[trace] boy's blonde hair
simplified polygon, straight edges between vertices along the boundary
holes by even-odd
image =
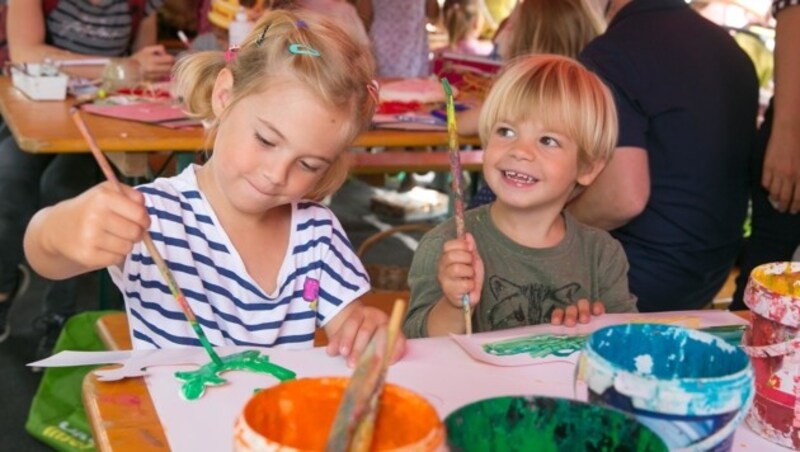
[[[342,151],[369,125],[377,104],[377,91],[372,89],[375,66],[369,49],[353,41],[346,32],[324,18],[309,12],[276,10],[267,13],[261,18],[233,56],[228,58],[224,52],[201,52],[190,54],[178,62],[173,73],[175,95],[182,99],[189,114],[210,124],[208,131],[209,139],[213,139],[219,123],[240,99],[269,90],[270,80],[279,77],[291,77],[313,92],[322,103],[337,111],[347,112],[350,119],[345,141],[342,145]],[[346,157],[341,151],[313,189],[305,196],[310,199],[320,199],[334,192],[347,178],[348,166]],[[226,66],[233,75],[232,94],[224,112],[218,117],[213,113],[211,98],[217,76]],[[289,52],[292,45],[298,45],[301,51],[310,49],[318,52],[317,56],[306,54]],[[281,108],[281,105],[268,106],[264,108]]]
[[[593,7],[588,4],[588,0],[525,0],[518,7],[509,39],[506,55],[501,55],[506,60],[530,54],[544,53],[561,55],[576,58],[582,49],[593,39],[604,31],[605,27],[604,21]]]
[[[444,24],[448,33],[448,37],[450,48],[454,47],[467,36],[471,28],[475,26],[473,22],[482,18],[479,0],[446,0],[442,10]]]
[[[611,92],[598,77],[573,59],[556,55],[533,55],[509,62],[491,89],[481,111],[479,121],[479,132],[484,148],[497,122],[537,120],[545,127],[563,134],[574,140],[578,147],[579,168],[582,172],[596,162],[608,162],[616,145],[618,133],[617,113]]]

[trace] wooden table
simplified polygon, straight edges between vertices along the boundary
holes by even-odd
[[[69,110],[75,100],[70,98],[64,101],[32,101],[14,87],[9,77],[0,75],[0,111],[21,149],[31,153],[81,153],[90,151],[70,118]],[[202,128],[175,129],[88,114],[83,114],[84,118],[100,147],[109,154],[112,159],[125,175],[133,177],[146,175],[146,155],[141,153],[160,151],[181,152],[197,152],[205,149],[205,139]],[[448,138],[446,132],[381,130],[369,130],[358,137],[354,143],[355,147],[410,147],[447,146]],[[462,144],[480,145],[479,137],[461,137]]]
[[[91,371],[83,381],[83,399],[85,408],[93,430],[97,448],[102,451],[169,451],[168,443],[146,385],[143,378],[130,378],[114,382],[98,382]],[[123,349],[130,346],[127,321],[123,312],[106,316],[98,320],[98,329],[103,340],[112,349]],[[376,292],[371,295],[368,304],[387,309],[397,297],[407,296],[407,292]],[[735,313],[746,320],[751,316],[749,311]]]

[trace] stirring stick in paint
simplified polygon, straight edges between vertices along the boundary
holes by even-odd
[[[156,248],[149,233],[145,231],[143,238],[144,244],[174,297],[178,303],[190,325],[197,335],[200,342],[211,358],[215,365],[222,367],[222,361],[212,347],[174,278],[166,263]],[[80,109],[72,107],[71,116],[81,133],[106,178],[118,192],[122,193],[122,187],[115,175],[108,161],[80,115]]]
[[[370,448],[379,399],[382,390],[387,368],[391,358],[405,308],[405,301],[399,298],[395,302],[388,326],[385,350],[382,357],[378,357],[376,342],[373,338],[359,359],[355,369],[346,388],[335,417],[328,438],[325,451],[330,452],[353,451],[369,450]]]
[[[441,82],[446,95],[446,105],[449,153],[452,184],[452,190],[454,198],[454,202],[455,218],[457,237],[461,239],[465,238],[464,209],[462,182],[462,172],[459,151],[458,136],[456,124],[454,102],[452,89],[447,79],[442,77]],[[463,294],[461,299],[465,323],[466,334],[470,335],[472,331],[471,320],[471,310],[469,302],[469,294]]]
[[[179,39],[184,45],[187,49],[191,49],[191,44],[187,36],[183,30],[177,30],[177,35]]]

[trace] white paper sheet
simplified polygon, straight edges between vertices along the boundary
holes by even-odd
[[[471,357],[475,360],[496,366],[517,366],[540,365],[556,362],[564,362],[574,365],[577,361],[582,341],[568,341],[575,336],[586,336],[599,329],[611,325],[634,322],[639,323],[657,323],[679,325],[691,328],[702,328],[718,326],[746,324],[743,319],[726,311],[704,310],[706,311],[681,311],[660,313],[608,314],[595,318],[588,324],[583,324],[572,327],[541,325],[477,334],[471,336],[459,335],[450,336]],[[544,356],[534,356],[530,353],[520,353],[505,355],[498,355],[486,351],[486,345],[517,339],[526,339],[532,337],[548,340],[557,352],[551,353],[538,347],[535,354]],[[559,342],[566,344],[560,348],[556,347]]]

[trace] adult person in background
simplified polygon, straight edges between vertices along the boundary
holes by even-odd
[[[746,308],[743,302],[743,292],[750,272],[758,265],[770,262],[793,260],[793,255],[800,245],[800,0],[774,0],[772,12],[776,20],[776,38],[774,54],[775,67],[774,78],[774,96],[765,114],[765,119],[759,132],[754,156],[751,193],[752,205],[752,229],[743,254],[736,289],[730,309],[737,310]]]
[[[610,0],[607,10],[610,21],[606,32],[585,47],[579,58],[605,80],[615,94],[620,122],[619,144],[611,161],[599,178],[570,204],[569,211],[582,222],[609,230],[622,244],[630,262],[629,281],[640,311],[657,311],[701,308],[707,305],[722,286],[741,248],[748,195],[748,166],[755,133],[758,96],[758,84],[753,64],[725,30],[700,16],[682,0]]]
[[[359,15],[362,19],[369,33],[377,66],[377,75],[383,77],[400,77],[404,78],[425,77],[430,74],[429,47],[426,25],[429,21],[435,23],[439,21],[439,6],[436,0],[358,0],[356,4]]]
[[[127,55],[137,62],[145,78],[158,79],[168,75],[174,60],[161,45],[156,45],[156,11],[163,0],[9,0],[7,32],[11,60],[15,63],[67,60],[103,57],[119,57]],[[8,315],[13,302],[22,295],[30,279],[21,263],[24,258],[22,244],[25,229],[33,213],[43,207],[77,195],[97,182],[100,173],[90,154],[29,154],[20,149],[4,123],[0,129],[0,251],[0,342],[8,337],[10,330]],[[45,294],[43,315],[39,323],[44,334],[37,352],[39,358],[48,355],[65,320],[75,312],[75,280],[52,283]],[[76,68],[73,75],[94,78],[101,76],[102,66]]]

